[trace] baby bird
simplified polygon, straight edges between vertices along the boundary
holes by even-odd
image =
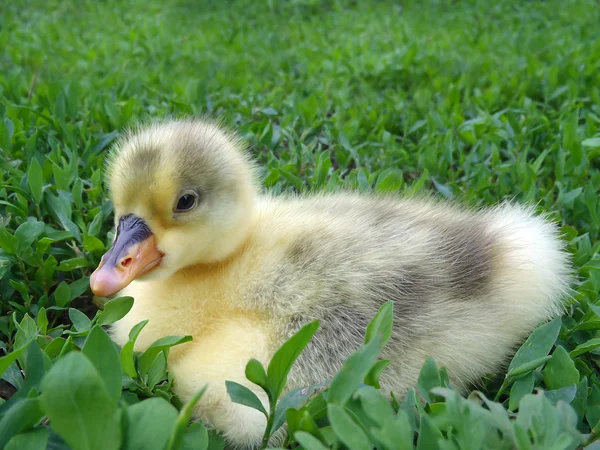
[[[255,167],[238,137],[207,120],[175,120],[154,123],[129,132],[117,143],[109,163],[108,184],[115,213],[116,239],[90,280],[92,289],[98,296],[128,295],[136,299],[132,310],[110,330],[115,341],[123,346],[132,327],[142,320],[150,320],[137,339],[136,350],[142,351],[158,338],[168,335],[193,335],[193,341],[173,348],[167,362],[175,378],[174,391],[184,402],[205,385],[209,387],[196,408],[196,416],[223,434],[230,445],[249,449],[259,444],[267,421],[260,412],[230,401],[224,382],[231,379],[248,387],[267,405],[264,393],[244,378],[246,361],[254,357],[266,365],[282,343],[307,322],[319,319],[321,327],[288,377],[288,389],[319,383],[332,378],[352,352],[362,345],[366,326],[384,302],[395,301],[393,335],[381,356],[392,361],[381,377],[382,390],[402,396],[416,382],[420,368],[429,355],[446,368],[453,385],[463,391],[486,374],[500,369],[517,346],[539,323],[559,314],[569,289],[571,267],[556,226],[527,207],[509,204],[477,211],[435,201],[350,193],[275,197],[260,191]]]

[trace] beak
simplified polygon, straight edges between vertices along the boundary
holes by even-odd
[[[90,278],[90,286],[95,295],[105,297],[112,295],[123,289],[135,279],[149,272],[159,265],[164,254],[157,249],[154,235],[144,220],[132,214],[121,217],[119,222],[116,239],[108,252],[104,254],[99,265]]]

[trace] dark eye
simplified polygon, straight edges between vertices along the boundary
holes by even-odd
[[[196,193],[192,192],[186,192],[178,198],[177,204],[174,210],[176,212],[184,212],[188,211],[192,209],[196,206],[198,198]]]

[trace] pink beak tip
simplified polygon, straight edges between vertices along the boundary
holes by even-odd
[[[90,278],[90,286],[93,293],[98,296],[103,297],[109,296],[119,291],[122,287],[118,277],[114,274],[106,267],[101,267],[92,274]]]

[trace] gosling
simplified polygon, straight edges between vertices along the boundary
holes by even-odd
[[[471,210],[457,205],[391,195],[380,196],[351,193],[273,196],[260,190],[256,169],[239,137],[208,120],[178,120],[153,123],[130,131],[115,145],[108,166],[108,185],[115,212],[116,239],[90,280],[92,289],[98,296],[128,295],[136,299],[131,311],[111,328],[114,341],[123,346],[133,325],[149,319],[135,344],[138,352],[165,335],[193,335],[193,341],[171,349],[168,365],[175,378],[174,391],[184,402],[207,384],[208,388],[195,410],[196,417],[223,434],[230,445],[246,449],[258,446],[267,422],[259,411],[230,401],[224,381],[233,380],[250,388],[267,406],[267,399],[261,389],[246,380],[244,370],[248,360],[255,357],[266,366],[281,344],[308,321],[318,320],[322,326],[296,363],[288,379],[288,389],[315,384],[333,377],[347,357],[363,343],[365,327],[384,302],[395,301],[393,334],[381,357],[393,360],[381,376],[382,390],[402,396],[416,382],[421,366],[429,355],[446,368],[453,385],[464,392],[486,374],[500,370],[520,342],[540,323],[558,315],[569,290],[571,270],[557,227],[546,218],[534,214],[533,208],[510,203],[483,210]]]

